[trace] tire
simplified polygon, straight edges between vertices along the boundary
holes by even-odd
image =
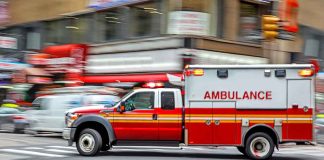
[[[274,147],[275,147],[273,140],[268,134],[261,132],[256,132],[249,136],[245,144],[245,152],[247,156],[251,159],[259,160],[263,160],[271,158],[274,151]]]
[[[77,141],[76,142],[76,146],[79,153],[80,154],[83,156],[95,156],[100,150],[102,146],[102,138],[98,131],[97,131],[93,129],[87,128],[82,131],[81,132]]]
[[[244,155],[246,155],[245,148],[245,147],[238,146],[237,149],[238,151]]]

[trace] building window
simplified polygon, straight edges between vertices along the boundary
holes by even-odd
[[[97,25],[96,23],[98,33],[97,36],[97,41],[99,42],[112,41],[110,40],[122,39],[123,27],[125,27],[125,22],[122,8],[115,8],[117,9],[112,9],[107,11],[101,12],[100,11],[97,15]]]
[[[71,17],[66,17],[66,24],[65,29],[67,30],[67,34],[70,35],[69,39],[69,43],[80,43],[89,42],[91,37],[90,31],[90,20],[92,17],[92,15],[81,15],[83,16]]]
[[[259,3],[255,3],[243,1],[240,1],[240,7],[239,28],[239,41],[252,42],[256,43],[260,43],[260,39],[262,35],[261,32],[261,18],[263,14],[270,14],[269,11],[271,11],[271,3],[264,3],[266,4]]]
[[[195,35],[214,36],[218,36],[219,24],[218,25],[219,20],[219,16],[218,7],[220,5],[219,0],[169,0],[168,3],[169,12],[168,17],[167,34],[184,34]]]
[[[175,103],[174,92],[162,92],[161,95],[161,108],[164,110],[174,110],[175,108]]]
[[[129,23],[128,28],[132,37],[136,37],[151,36],[158,35],[160,32],[160,23],[162,12],[160,9],[160,1],[154,1],[152,2],[146,3],[130,6],[129,7]]]
[[[56,21],[52,21],[46,22],[46,29],[45,40],[48,45],[63,44],[68,42],[67,40],[67,36],[65,32],[65,21],[63,20],[54,20]]]

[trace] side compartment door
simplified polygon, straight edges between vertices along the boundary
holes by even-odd
[[[301,80],[288,80],[288,102],[287,106],[288,108],[287,112],[288,124],[287,122],[288,128],[287,139],[290,140],[312,140],[312,118],[313,110],[314,106],[311,106],[311,80],[299,79]]]
[[[158,124],[156,110],[157,105],[156,104],[157,95],[155,91],[143,91],[135,93],[125,100],[125,107],[126,111],[121,113],[116,111],[114,114],[114,128],[117,140],[158,140]]]
[[[213,110],[212,106],[212,102],[197,101],[193,101],[189,102],[189,111],[185,113],[190,113],[186,115],[186,124],[188,131],[188,144],[191,145],[202,145],[213,144],[213,137],[212,116]]]
[[[213,130],[214,144],[223,145],[232,145],[237,143],[236,140],[238,136],[237,137],[236,116],[236,103],[234,102],[213,102],[213,120],[211,125],[213,126]]]

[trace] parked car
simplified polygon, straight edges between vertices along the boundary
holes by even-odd
[[[85,106],[92,108],[92,110],[87,109],[88,113],[89,111],[100,110],[106,106],[108,107],[113,105],[121,99],[117,96],[113,95],[106,95],[84,94],[58,94],[56,95],[51,95],[39,97],[34,100],[33,105],[34,108],[39,108],[36,110],[26,111],[27,117],[30,124],[27,132],[36,135],[43,132],[51,132],[62,133],[65,126],[65,119],[64,121],[65,112],[70,109],[77,108]]]
[[[28,125],[28,121],[26,120],[25,116],[22,112],[15,108],[7,108],[1,107],[0,110],[0,130],[3,130],[8,132],[19,133],[23,133],[25,129]]]
[[[320,143],[324,144],[324,118],[319,118],[315,120],[315,132],[317,136],[317,142]]]

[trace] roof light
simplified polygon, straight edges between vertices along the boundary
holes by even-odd
[[[141,87],[146,88],[160,88],[164,87],[164,84],[162,83],[149,82],[147,83],[146,83]]]
[[[314,75],[315,71],[312,69],[304,69],[299,71],[299,75],[303,77],[310,77]]]
[[[194,69],[193,71],[193,75],[196,76],[200,76],[204,75],[204,70],[202,69]]]

